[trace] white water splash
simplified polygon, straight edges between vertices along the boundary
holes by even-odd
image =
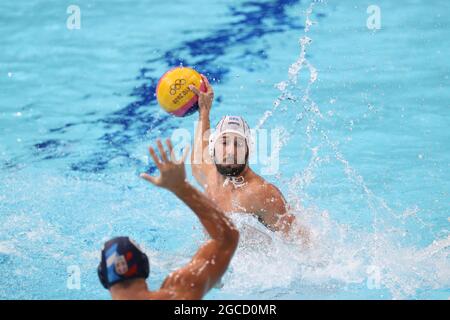
[[[318,71],[309,61],[306,56],[308,46],[312,43],[312,39],[306,35],[310,31],[310,27],[316,23],[310,19],[313,12],[314,4],[312,2],[306,11],[306,18],[304,34],[299,40],[300,50],[300,54],[298,58],[288,69],[288,80],[282,81],[274,86],[281,91],[281,95],[274,101],[272,111],[266,111],[262,118],[260,119],[256,128],[257,129],[261,128],[285,100],[292,101],[297,101],[296,93],[290,90],[291,87],[295,88],[298,82],[302,70],[306,67],[309,72],[309,79],[303,94],[302,100],[305,104],[305,109],[313,109],[315,113],[321,114],[317,106],[309,97],[310,90],[312,85],[318,78]]]
[[[339,224],[332,220],[328,212],[297,207],[293,210],[302,216],[302,223],[312,226],[312,245],[308,250],[298,242],[286,242],[282,236],[263,229],[258,221],[247,215],[235,213],[232,217],[241,232],[241,243],[231,263],[230,271],[224,276],[223,293],[245,295],[256,294],[265,298],[284,297],[288,296],[286,290],[292,293],[298,291],[296,297],[340,297],[341,292],[353,287],[367,291],[376,290],[386,298],[400,299],[413,297],[420,290],[445,288],[450,286],[450,268],[449,258],[450,236],[422,249],[411,247],[401,247],[390,241],[389,237],[354,230],[348,226]],[[371,268],[379,269],[379,288],[371,289],[368,284]],[[382,249],[374,260],[370,249],[376,241]]]
[[[297,112],[296,122],[303,122],[305,140],[300,141],[311,150],[311,156],[306,167],[288,180],[289,192],[289,202],[299,220],[310,227],[313,235],[313,248],[305,252],[299,248],[295,248],[280,241],[273,241],[271,245],[254,251],[241,247],[232,263],[233,270],[223,290],[243,292],[256,289],[260,293],[271,288],[279,288],[278,297],[285,288],[297,288],[310,289],[315,292],[305,292],[305,297],[330,293],[336,290],[347,290],[348,286],[357,285],[362,290],[369,290],[366,286],[370,276],[367,271],[374,267],[378,270],[380,277],[380,293],[378,297],[398,299],[412,297],[419,291],[434,289],[447,290],[450,286],[450,236],[438,239],[424,248],[417,248],[413,245],[400,244],[396,235],[408,233],[405,227],[406,220],[416,222],[419,227],[431,230],[432,226],[421,219],[418,214],[419,208],[408,208],[398,214],[368,187],[364,179],[351,165],[339,149],[339,142],[333,140],[325,130],[321,129],[321,122],[324,118],[318,106],[311,97],[310,93],[318,77],[318,71],[307,58],[307,51],[313,40],[308,35],[315,23],[311,18],[315,4],[313,2],[306,11],[306,17],[304,35],[299,39],[300,53],[296,61],[288,68],[287,79],[274,85],[281,93],[274,102],[271,110],[267,110],[258,122],[257,129],[266,125],[282,107]],[[313,208],[303,208],[299,203],[306,198],[314,202],[304,191],[313,184],[318,170],[326,163],[335,163],[341,167],[346,179],[355,189],[360,191],[372,220],[369,230],[359,230],[337,223],[329,212]],[[334,104],[336,98],[331,98],[329,103]],[[301,81],[304,72],[306,81]],[[282,145],[289,143],[287,138]],[[335,212],[337,216],[343,213]]]

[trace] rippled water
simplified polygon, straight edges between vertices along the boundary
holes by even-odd
[[[157,136],[170,136],[177,127],[193,132],[195,116],[180,119],[169,117],[159,109],[153,94],[157,78],[172,65],[190,65],[209,76],[217,93],[212,115],[213,124],[224,114],[243,114],[253,128],[281,130],[279,172],[264,176],[282,190],[299,220],[311,230],[313,241],[309,250],[296,243],[288,243],[272,233],[255,235],[250,226],[260,229],[258,222],[236,213],[232,216],[243,232],[243,240],[220,289],[213,290],[206,298],[268,298],[447,299],[450,295],[449,181],[450,139],[448,127],[450,118],[450,48],[444,41],[449,38],[448,1],[398,3],[380,0],[381,30],[373,31],[366,29],[367,7],[356,1],[341,2],[259,1],[214,2],[200,1],[194,5],[179,1],[170,4],[139,1],[80,1],[81,30],[66,30],[67,4],[3,1],[0,5],[0,29],[2,36],[0,67],[0,271],[11,276],[0,279],[0,298],[69,298],[109,298],[95,276],[101,243],[114,235],[129,235],[143,245],[151,260],[150,288],[156,289],[168,272],[186,262],[203,239],[203,230],[191,212],[169,194],[145,184],[137,176],[143,170],[154,171],[147,159],[146,146]],[[68,289],[68,266],[80,268],[81,289]],[[264,166],[259,164],[254,167],[259,173]]]

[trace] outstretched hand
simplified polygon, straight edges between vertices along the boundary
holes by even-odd
[[[194,92],[198,97],[198,101],[199,109],[200,114],[205,114],[205,113],[209,114],[212,104],[214,96],[214,92],[213,89],[208,80],[204,75],[201,75],[203,81],[206,87],[206,92],[201,91],[193,85],[189,85],[190,90]]]
[[[171,140],[167,138],[166,143],[169,150],[169,157],[167,154],[160,140],[157,140],[157,146],[159,150],[161,158],[158,158],[155,151],[152,147],[149,147],[150,154],[153,160],[160,172],[160,176],[151,176],[146,173],[142,173],[140,176],[151,183],[159,187],[165,188],[173,192],[184,185],[186,181],[186,176],[184,163],[189,151],[189,145],[185,150],[181,159],[176,161]]]

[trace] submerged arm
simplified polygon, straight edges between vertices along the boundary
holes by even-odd
[[[299,226],[298,222],[295,215],[289,213],[288,205],[281,192],[273,185],[266,185],[266,192],[261,192],[263,198],[259,201],[262,205],[260,209],[260,220],[270,229],[277,232],[282,232],[287,237],[291,236],[296,237],[301,240],[304,244],[308,244],[310,240],[310,236],[309,232],[306,228]]]

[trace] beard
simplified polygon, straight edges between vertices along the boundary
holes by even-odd
[[[240,175],[243,172],[247,165],[248,161],[249,154],[248,149],[247,149],[245,157],[245,162],[243,163],[219,163],[216,158],[214,160],[217,171],[222,175],[230,177],[236,177]],[[239,162],[237,161],[232,161],[232,159],[228,159],[229,161],[234,162]]]
[[[240,175],[244,170],[247,164],[246,163],[242,164],[219,164],[215,164],[217,171],[222,175],[230,177],[235,177]]]

